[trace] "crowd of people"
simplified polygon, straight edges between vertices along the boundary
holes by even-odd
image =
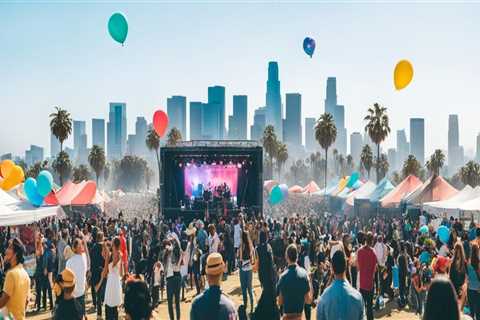
[[[83,218],[44,221],[34,226],[33,245],[25,244],[8,228],[0,233],[3,262],[3,292],[0,298],[0,305],[6,317],[24,320],[29,299],[33,290],[35,309],[51,311],[53,319],[86,319],[86,295],[90,295],[98,318],[117,319],[123,311],[129,319],[148,319],[159,304],[167,302],[169,319],[263,319],[310,320],[316,308],[316,319],[373,319],[375,309],[383,309],[387,301],[412,310],[424,319],[480,319],[480,271],[479,260],[480,228],[472,221],[466,226],[456,219],[443,219],[440,224],[450,229],[449,242],[441,242],[433,225],[425,216],[350,218],[320,212],[316,206],[298,214],[295,210],[275,216],[248,216],[241,213],[234,217],[211,216],[209,221],[158,220],[152,216],[145,220],[125,219],[121,212],[116,218],[99,217],[88,219]],[[237,307],[221,289],[222,281],[237,275],[244,303]],[[36,265],[32,279],[22,265],[30,246],[34,252]],[[195,294],[189,315],[182,314],[180,305],[189,290]],[[260,297],[254,297],[253,277],[258,277],[261,287]]]

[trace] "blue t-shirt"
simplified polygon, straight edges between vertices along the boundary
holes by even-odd
[[[468,278],[468,289],[471,290],[480,290],[480,280],[477,273],[471,264],[468,264],[467,268]]]
[[[364,305],[362,295],[347,282],[349,281],[341,280],[335,280],[324,292],[318,301],[317,312],[317,320],[328,320],[332,319],[337,320],[359,320],[363,319],[364,311]]]
[[[303,312],[305,300],[304,299],[305,294],[309,291],[309,282],[306,270],[297,265],[291,265],[281,275],[277,285],[277,295],[282,295],[284,305],[284,314],[297,314]]]

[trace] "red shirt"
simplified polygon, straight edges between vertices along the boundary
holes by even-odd
[[[119,238],[120,238],[120,250],[122,254],[122,260],[124,264],[125,268],[125,272],[128,272],[128,256],[127,245],[125,237],[123,233],[122,233]]]
[[[357,263],[360,275],[360,289],[371,291],[373,290],[373,285],[374,277],[377,261],[376,256],[372,248],[368,246],[364,246],[358,251],[357,256]]]

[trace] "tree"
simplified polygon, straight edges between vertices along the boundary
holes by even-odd
[[[147,166],[147,162],[143,159],[136,156],[124,156],[120,161],[115,164],[114,174],[115,178],[114,184],[115,188],[120,188],[129,191],[138,191],[145,181],[145,175]]]
[[[442,150],[438,149],[431,155],[430,160],[427,161],[425,165],[429,172],[435,177],[439,175],[440,170],[443,166],[445,162],[445,156]]]
[[[53,169],[58,173],[60,180],[60,184],[63,185],[63,178],[66,177],[68,178],[71,174],[72,166],[69,156],[65,151],[61,151],[57,156],[57,158],[53,161],[52,166]]]
[[[354,166],[353,158],[352,155],[348,155],[346,158],[347,166],[347,174],[351,174],[353,170]]]
[[[178,142],[182,141],[182,136],[180,131],[175,127],[173,127],[170,131],[167,136],[167,145],[170,146],[175,146]]]
[[[148,165],[145,169],[145,180],[147,188],[147,192],[150,188],[151,180],[154,175],[154,172]]]
[[[88,157],[88,160],[91,167],[95,173],[97,186],[98,186],[99,179],[100,175],[104,169],[106,164],[106,160],[105,153],[103,148],[97,145],[94,145],[91,150]]]
[[[265,129],[263,134],[262,141],[263,146],[268,156],[269,160],[269,177],[273,177],[273,160],[277,152],[278,144],[277,137],[275,133],[274,128],[272,125],[268,125]]]
[[[90,179],[91,174],[87,166],[82,164],[73,169],[73,182],[78,183],[82,181],[86,181]]]
[[[375,165],[379,168],[378,173],[379,171],[379,177],[377,177],[377,181],[379,179],[383,179],[386,175],[389,169],[389,165],[387,155],[383,153],[380,156],[378,163]]]
[[[389,126],[389,120],[388,116],[386,112],[387,108],[379,105],[378,103],[374,103],[373,107],[370,107],[367,112],[368,112],[367,116],[363,120],[368,122],[365,127],[365,132],[367,132],[372,141],[377,145],[377,159],[376,163],[380,165],[380,149],[380,145],[387,137],[391,130]],[[380,168],[376,165],[377,184],[380,180],[379,170]]]
[[[332,152],[333,156],[334,170],[335,175],[339,176],[338,163],[338,151],[335,147]]]
[[[347,173],[346,166],[346,161],[343,155],[341,153],[337,158],[338,165],[339,171],[339,175],[343,177],[344,175],[345,177]]]
[[[63,152],[63,143],[68,137],[72,131],[72,120],[70,114],[67,110],[63,109],[60,107],[55,107],[56,112],[50,114],[50,125],[51,133],[57,138],[60,143],[60,152]],[[59,173],[60,184],[63,185],[63,175]]]
[[[402,172],[403,178],[405,178],[410,175],[414,175],[418,177],[421,176],[421,166],[417,159],[413,155],[409,155],[407,159],[405,160],[403,165]]]
[[[315,138],[320,145],[325,151],[325,175],[324,180],[325,178],[325,189],[326,191],[327,182],[328,152],[328,148],[335,142],[337,133],[337,129],[333,120],[333,116],[328,113],[323,113],[317,121],[315,128]]]
[[[159,152],[160,142],[160,138],[157,134],[154,129],[149,129],[146,139],[146,145],[149,150],[155,152],[155,154],[157,162],[159,179],[159,189],[160,187],[160,179],[161,175],[160,173],[161,169],[160,156]]]
[[[480,183],[480,165],[477,163],[473,161],[468,161],[464,166],[460,168],[459,174],[462,182],[466,185],[470,185],[471,187],[475,187],[479,185]]]
[[[110,176],[111,166],[109,163],[106,163],[103,171],[104,184],[106,184]]]
[[[367,177],[370,178],[370,174],[371,168],[373,164],[373,154],[371,149],[369,145],[367,143],[362,149],[360,157],[361,166],[367,171]]]
[[[280,143],[277,149],[277,156],[276,154],[277,160],[278,174],[279,178],[281,177],[281,173],[284,165],[288,158],[288,151],[287,147],[284,143]]]
[[[402,179],[399,173],[397,172],[399,171],[394,171],[392,175],[392,180],[396,186],[397,185],[402,181]]]
[[[48,170],[48,162],[49,161],[45,160],[42,162],[37,162],[25,171],[25,177],[27,178],[29,177],[36,178],[40,172],[40,171],[44,170]]]

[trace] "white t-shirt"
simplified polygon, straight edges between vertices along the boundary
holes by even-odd
[[[239,223],[235,225],[234,226],[234,246],[235,248],[239,248],[240,247],[241,239],[241,228]]]
[[[161,284],[161,267],[158,267],[157,264],[154,268],[154,286],[160,286]]]
[[[88,270],[87,258],[85,253],[82,254],[75,254],[66,262],[66,267],[72,270],[75,275],[75,288],[72,294],[74,298],[82,297],[85,293],[86,285],[86,274]]]
[[[374,247],[374,251],[377,258],[377,261],[380,266],[385,266],[387,254],[387,249],[386,245],[382,242],[377,242]]]
[[[215,234],[212,236],[210,235],[208,239],[209,247],[209,253],[217,253],[218,251],[218,247],[220,243],[220,240],[217,233],[213,233]]]

